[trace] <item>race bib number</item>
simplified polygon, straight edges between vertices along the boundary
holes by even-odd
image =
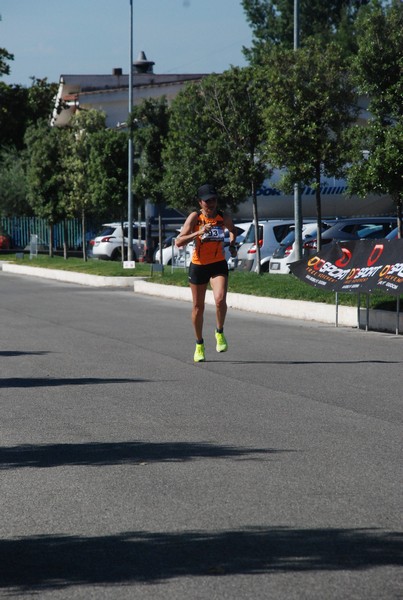
[[[202,237],[203,241],[225,242],[224,241],[225,237],[224,234],[224,230],[222,227],[218,226],[213,226],[210,231],[209,233],[205,233]]]

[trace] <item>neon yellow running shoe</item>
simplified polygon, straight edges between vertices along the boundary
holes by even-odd
[[[216,351],[219,352],[226,352],[228,348],[227,340],[226,339],[223,333],[220,333],[216,331],[215,333],[216,343],[217,341],[216,347]]]
[[[194,362],[201,362],[205,361],[205,352],[204,343],[200,344],[196,343],[196,346],[194,356]]]

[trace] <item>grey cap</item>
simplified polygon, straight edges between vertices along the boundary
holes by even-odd
[[[214,186],[210,184],[206,184],[199,187],[198,192],[198,198],[202,200],[207,200],[214,197],[214,198],[217,197],[217,192]]]

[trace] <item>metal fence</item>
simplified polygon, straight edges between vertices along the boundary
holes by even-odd
[[[0,217],[0,222],[1,228],[12,238],[12,247],[22,249],[29,245],[32,233],[38,236],[38,245],[49,245],[49,229],[48,220],[35,217]],[[53,224],[54,248],[57,249],[62,248],[64,241],[64,228],[66,231],[66,241],[68,249],[78,249],[82,248],[82,228],[81,219],[69,219],[61,223]],[[94,237],[99,225],[88,220],[86,227],[87,227],[86,242]]]

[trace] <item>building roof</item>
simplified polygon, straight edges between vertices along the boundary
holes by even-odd
[[[88,75],[82,74],[61,74],[59,82],[59,87],[52,118],[52,125],[63,127],[67,125],[75,111],[84,104],[96,105],[98,107],[106,100],[103,96],[106,92],[116,97],[116,101],[121,102],[125,112],[121,120],[125,120],[127,116],[127,101],[122,99],[128,94],[129,82],[129,74],[123,74],[121,68],[114,68],[111,74],[100,75],[92,74]],[[146,97],[155,97],[167,95],[171,98],[175,96],[186,83],[199,81],[209,74],[157,74],[153,72],[154,62],[147,60],[145,54],[141,52],[137,60],[133,64],[133,103],[137,104]],[[101,108],[107,113],[107,106]],[[106,104],[112,101],[110,97]],[[171,93],[167,93],[168,88]],[[99,100],[95,99],[99,95]]]

